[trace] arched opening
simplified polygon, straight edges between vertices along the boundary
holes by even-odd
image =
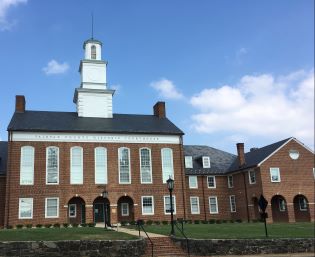
[[[68,203],[68,215],[69,223],[72,224],[80,224],[85,223],[85,201],[80,197],[74,197],[70,199]]]
[[[303,195],[296,195],[293,201],[294,205],[295,221],[298,222],[307,222],[311,220],[310,215],[309,206],[307,198]]]
[[[91,59],[94,59],[95,61],[96,57],[96,49],[95,45],[92,45],[91,48]]]
[[[117,203],[118,211],[117,215],[118,219],[118,222],[129,222],[134,220],[134,203],[131,197],[127,196],[124,196],[120,197]]]
[[[287,205],[286,201],[284,197],[280,195],[274,195],[271,200],[272,216],[274,222],[287,222],[289,221],[288,214]]]
[[[110,203],[108,199],[109,198],[104,198],[100,196],[95,199],[93,203],[93,206],[94,222],[97,223],[105,222],[103,221],[106,220],[106,224],[109,226],[111,225],[110,220]]]
[[[260,218],[260,209],[258,203],[258,199],[257,197],[253,197],[252,199],[253,209],[253,219],[256,220],[260,220],[261,216]]]

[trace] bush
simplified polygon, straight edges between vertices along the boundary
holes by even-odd
[[[146,223],[146,225],[152,225],[153,223],[153,221],[151,220],[147,220]]]
[[[5,228],[9,229],[13,229],[13,226],[11,225],[9,225]]]
[[[94,223],[88,223],[88,225],[87,223],[88,227],[95,227],[96,224]]]
[[[80,225],[76,223],[72,223],[71,226],[74,227],[78,227]]]
[[[213,224],[217,222],[216,221],[215,219],[210,219],[209,222],[209,224]]]
[[[230,223],[234,223],[235,221],[234,220],[230,220]]]
[[[32,228],[33,226],[33,224],[28,224],[27,223],[26,228]]]
[[[137,225],[137,222],[136,221],[132,221],[131,220],[130,225]]]
[[[19,229],[23,228],[24,225],[22,224],[18,224],[17,223],[16,228]]]
[[[87,224],[85,223],[80,224],[81,227],[87,227]]]
[[[52,226],[55,228],[60,228],[60,224],[58,223],[56,223]]]
[[[164,220],[162,222],[163,225],[167,225],[168,223],[168,221]]]
[[[222,223],[227,223],[227,220],[222,220]]]
[[[236,219],[235,221],[238,223],[242,223],[242,219]]]
[[[200,220],[194,220],[194,224],[200,224]]]
[[[53,225],[51,224],[45,224],[45,226],[44,224],[45,228],[49,228]]]
[[[260,221],[257,219],[253,219],[252,222],[254,223],[258,223]]]
[[[122,221],[120,222],[121,226],[126,226],[127,224],[127,222],[126,221]]]
[[[160,225],[162,223],[159,221],[154,221],[155,226],[156,225]]]
[[[223,222],[219,219],[217,219],[216,222],[216,224],[221,224]]]
[[[63,223],[63,227],[66,228],[70,227],[69,226],[69,224],[67,223]]]
[[[42,224],[38,224],[37,223],[36,228],[42,228],[44,226]]]
[[[209,221],[205,220],[200,221],[203,223],[201,224],[208,224],[208,222]]]

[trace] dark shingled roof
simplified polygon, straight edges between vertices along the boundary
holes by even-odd
[[[26,111],[23,113],[15,112],[8,127],[8,131],[29,131],[46,132],[50,131],[59,132],[78,132],[85,133],[83,132],[102,133],[123,133],[146,134],[162,134],[183,135],[184,133],[169,120],[166,118],[159,118],[153,115],[144,115],[122,114],[113,114],[113,118],[98,118],[78,117],[77,112],[60,112],[38,111]]]
[[[7,166],[6,168],[7,162],[8,147],[8,143],[6,142],[0,141],[0,175],[2,175],[6,174],[6,172]]]
[[[245,153],[245,165],[240,169],[244,169],[256,166],[257,165],[271,154],[285,143],[293,138],[291,137],[286,139],[285,139],[269,145],[262,147],[263,148],[258,148],[252,151]],[[234,172],[232,171],[240,170],[238,157],[233,163],[229,169],[229,172]]]
[[[185,173],[188,175],[217,174],[222,174],[226,173],[228,169],[237,157],[237,156],[208,146],[192,145],[184,145],[184,156],[192,156],[193,160],[193,168],[185,168]],[[202,156],[210,156],[210,168],[203,168],[202,161]]]

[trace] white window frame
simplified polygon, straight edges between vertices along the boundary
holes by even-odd
[[[19,211],[18,209],[19,215],[18,214],[19,218],[20,219],[33,219],[33,198],[19,198]],[[21,217],[21,201],[25,200],[23,201],[27,200],[31,200],[31,216],[29,217]]]
[[[207,183],[208,188],[213,188],[211,189],[216,188],[216,176],[211,175],[211,176],[207,176]],[[211,177],[213,178],[214,185],[213,186],[209,186],[209,182],[208,179]]]
[[[154,197],[152,196],[141,196],[141,202],[142,214],[143,216],[148,215],[154,215]],[[145,198],[151,198],[152,200],[152,212],[150,213],[144,213],[143,208],[143,199]]]
[[[121,216],[129,216],[129,203],[121,203]],[[126,211],[127,209],[127,213],[125,213],[123,212],[124,208],[123,206],[127,206]]]
[[[153,183],[152,168],[152,160],[151,149],[147,147],[143,147],[139,149],[139,153],[140,167],[140,178],[141,184],[151,184]],[[148,182],[144,181],[143,180],[142,162],[142,158],[141,151],[144,150],[144,149],[149,151],[150,165],[150,175],[151,181]]]
[[[35,148],[32,146],[22,146],[21,149],[20,166],[20,185],[34,185],[34,175],[35,157]],[[33,160],[32,161],[32,165],[30,165],[30,171],[27,171],[31,174],[32,180],[33,181],[29,183],[21,182],[24,180],[23,177],[24,174],[26,174],[28,173],[24,170],[23,172],[23,164],[24,154],[24,150],[26,150],[31,148],[33,157],[32,155]]]
[[[59,218],[59,198],[57,197],[47,197],[49,198],[45,198],[45,218],[49,219],[50,218]],[[54,200],[57,199],[57,215],[55,216],[48,216],[47,213],[47,209],[48,205],[47,207],[48,200]]]
[[[270,176],[271,182],[276,183],[277,183],[281,182],[280,169],[281,168],[275,167],[271,167],[270,170]],[[274,179],[273,181],[272,174],[272,170],[277,170],[278,172],[278,176],[279,180],[275,181]]]
[[[76,218],[77,216],[77,205],[75,204],[69,204],[69,212],[68,210],[69,214],[69,218]],[[74,206],[74,213],[76,214],[72,215],[71,214],[70,209],[71,211],[71,206]]]
[[[298,200],[299,198],[298,202],[299,200],[299,210],[302,211],[308,211],[308,203],[305,197],[299,197]],[[306,208],[302,208],[301,204],[301,200],[305,200],[306,206]]]
[[[162,174],[163,184],[166,184],[167,178],[168,180],[170,176],[173,180],[174,178],[174,167],[173,154],[173,150],[170,148],[162,148],[161,151],[162,168]],[[170,156],[171,160],[170,167],[166,167],[170,169],[170,173],[166,173],[169,171],[165,170],[165,161],[163,157],[164,156],[163,152],[169,150],[170,150]]]
[[[131,184],[131,167],[130,152],[130,148],[125,147],[122,147],[118,148],[118,169],[119,175],[118,173],[119,177],[119,184]],[[120,174],[121,172],[120,159],[121,155],[121,151],[125,149],[129,150],[128,151],[128,163],[129,171],[128,169],[129,177],[129,181],[127,182],[122,182],[120,176],[121,178]]]
[[[227,176],[228,188],[233,188],[234,186],[234,180],[233,175],[229,175]]]
[[[278,198],[278,203],[279,211],[281,212],[285,212],[287,209],[287,205],[285,199],[281,198]],[[280,202],[283,201],[284,203],[283,207],[284,205],[284,209],[282,209],[282,206]]]
[[[59,151],[59,147],[54,146],[50,146],[46,148],[46,185],[58,185],[59,183],[59,155],[60,157]],[[50,148],[54,148],[57,149],[57,182],[53,183],[50,182],[49,184],[48,179],[48,152]]]
[[[165,215],[169,215],[172,213],[170,212],[166,212],[166,198],[171,198],[169,197],[171,196],[167,195],[163,197],[164,201],[164,213]],[[174,209],[173,214],[176,214],[176,196],[174,195],[172,195],[173,201],[173,207]]]
[[[248,172],[249,184],[256,184],[256,174],[255,170],[249,170]],[[252,181],[251,176],[251,174],[254,174],[253,178],[254,176],[254,181]]]
[[[211,168],[210,157],[208,156],[203,156],[202,158],[203,168]]]
[[[315,180],[315,168],[313,168],[313,176]]]
[[[185,168],[193,168],[193,161],[192,156],[185,156]]]
[[[209,203],[209,210],[210,214],[218,214],[219,213],[219,209],[218,204],[217,196],[209,196],[209,201],[208,199]],[[216,211],[212,211],[211,208],[211,204],[210,199],[213,198],[214,198],[216,202]]]
[[[95,172],[94,170],[95,184],[98,185],[103,185],[108,183],[108,178],[107,161],[107,149],[104,147],[95,147],[94,150],[94,158]],[[98,165],[97,162],[97,157],[96,159],[97,154],[97,150],[99,150],[100,148],[103,152],[104,150],[105,161],[105,165],[103,166]],[[99,166],[100,167],[104,169],[103,172],[104,172],[103,176],[105,176],[101,179],[99,178],[97,174],[101,171],[97,170]]]
[[[74,146],[70,148],[70,184],[83,184],[84,180],[84,175],[83,158],[83,148],[79,146]],[[82,181],[80,182],[73,182],[73,176],[74,176],[73,172],[72,168],[73,170],[73,164],[72,166],[73,160],[73,150],[75,149],[80,149],[81,153],[81,171]]]
[[[191,196],[190,199],[190,204],[191,214],[200,214],[200,210],[199,197],[195,196]],[[192,200],[193,198],[197,199],[197,201],[198,211],[194,212],[192,206]]]
[[[192,189],[197,189],[198,187],[198,177],[196,176],[189,176],[189,188]],[[193,179],[195,179],[195,186],[192,186],[192,182],[190,181]]]
[[[230,202],[230,209],[231,213],[235,213],[236,211],[236,199],[235,195],[231,195],[229,196]],[[233,205],[234,203],[234,207],[233,209]]]

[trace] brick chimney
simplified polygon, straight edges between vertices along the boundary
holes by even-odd
[[[239,161],[239,167],[241,167],[245,165],[245,158],[244,147],[244,143],[238,143],[236,144],[237,148],[237,152]]]
[[[26,104],[24,95],[16,95],[16,99],[15,112],[23,112],[21,113],[25,112],[25,106]]]
[[[166,117],[165,102],[158,102],[154,105],[153,109],[155,117],[156,115],[159,118],[164,118]]]

